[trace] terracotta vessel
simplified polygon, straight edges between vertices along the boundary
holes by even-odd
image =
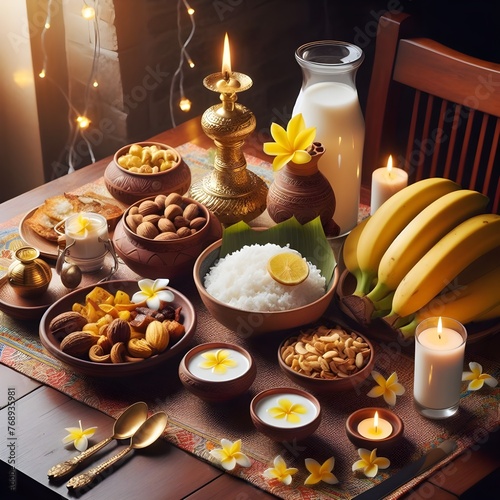
[[[283,168],[276,172],[274,180],[269,189],[267,200],[267,209],[270,216],[276,223],[282,222],[293,216],[303,225],[319,216],[324,227],[331,223],[335,210],[336,204],[334,191],[326,178],[318,169],[318,161],[325,152],[324,146],[316,142],[311,147],[309,151],[312,157],[309,163],[299,165],[292,162],[287,163]]]
[[[156,240],[143,237],[133,232],[126,223],[127,217],[132,207],[136,206],[140,203],[133,205],[126,210],[122,219],[118,224],[114,232],[113,241],[116,252],[129,268],[141,276],[147,278],[155,279],[159,277],[164,277],[174,281],[177,279],[182,280],[193,272],[193,267],[196,260],[206,247],[222,237],[222,227],[219,221],[207,208],[191,199],[184,198],[185,203],[193,203],[198,205],[200,212],[206,219],[205,225],[195,233],[189,236],[172,240]]]
[[[118,158],[124,155],[128,152],[130,145],[124,146],[118,150],[104,172],[104,179],[106,188],[115,199],[128,205],[132,204],[140,200],[160,194],[175,192],[182,195],[187,192],[191,183],[191,171],[178,152],[173,148],[164,144],[153,142],[139,142],[142,147],[155,145],[162,149],[169,149],[176,152],[178,160],[171,169],[153,174],[139,173],[132,172],[122,167],[118,164]]]
[[[213,342],[196,345],[182,359],[178,369],[179,378],[184,387],[196,396],[203,400],[211,402],[217,402],[226,401],[236,397],[246,392],[255,380],[257,371],[256,365],[248,351],[240,346],[234,344],[219,342]],[[190,363],[195,356],[202,352],[216,349],[228,349],[236,351],[244,357],[248,362],[248,368],[238,376],[230,379],[212,380],[205,379],[198,376],[189,369]]]

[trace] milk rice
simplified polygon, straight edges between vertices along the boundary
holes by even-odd
[[[284,251],[295,252],[295,250],[275,244],[268,243],[264,245],[247,245],[219,260],[211,267],[205,278],[204,284],[207,292],[220,301],[238,309],[250,311],[283,311],[303,306],[317,300],[325,294],[326,281],[316,266],[309,262],[309,276],[304,282],[295,286],[286,286],[275,281],[267,271],[267,262],[273,256]]]

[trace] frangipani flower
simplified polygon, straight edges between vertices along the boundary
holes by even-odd
[[[79,419],[79,427],[74,427],[66,428],[64,429],[70,433],[67,436],[63,438],[62,443],[67,444],[73,442],[75,447],[78,451],[82,452],[86,450],[88,445],[88,438],[92,437],[96,431],[97,427],[91,427],[84,430],[82,427],[81,421]]]
[[[266,469],[263,474],[265,478],[276,479],[286,485],[290,485],[292,481],[292,475],[298,472],[298,468],[288,468],[283,458],[279,455],[275,457],[275,458],[273,463],[275,467]]]
[[[273,170],[279,170],[290,161],[297,164],[304,164],[309,162],[311,157],[307,150],[314,140],[316,133],[316,127],[306,128],[305,122],[303,116],[299,113],[292,118],[289,122],[286,130],[276,123],[272,123],[270,130],[272,136],[276,142],[268,142],[263,144],[263,149],[266,154],[277,157],[273,161]]]
[[[372,371],[371,375],[378,385],[372,388],[367,395],[373,398],[382,396],[388,405],[393,406],[396,404],[396,396],[404,395],[405,389],[398,381],[398,377],[396,372],[392,373],[387,380],[377,371]]]
[[[169,281],[168,279],[158,279],[154,280],[148,279],[143,279],[138,282],[139,287],[141,291],[134,293],[131,299],[133,303],[138,303],[146,301],[147,307],[154,310],[158,310],[160,306],[160,301],[171,302],[174,300],[174,294],[170,291],[165,289],[168,285]]]
[[[92,221],[87,217],[86,217],[80,212],[77,217],[71,221],[70,227],[68,227],[68,231],[73,235],[83,238],[87,237],[92,225]]]
[[[316,460],[309,458],[305,458],[305,465],[310,474],[306,479],[304,483],[306,485],[311,485],[316,484],[322,481],[331,484],[336,484],[339,482],[335,475],[332,472],[334,467],[335,461],[334,457],[331,457],[324,462],[321,466]]]
[[[207,369],[211,369],[213,373],[220,374],[225,374],[228,368],[232,368],[237,366],[236,361],[230,358],[230,352],[224,349],[220,349],[215,352],[211,351],[204,353],[200,356],[207,360],[199,365],[202,368]]]
[[[241,441],[240,439],[234,442],[235,443],[223,438],[220,442],[222,448],[212,449],[209,454],[220,461],[223,468],[227,470],[231,470],[235,468],[236,464],[238,464],[243,467],[248,467],[252,464],[249,459],[245,454],[241,452]]]
[[[389,459],[382,457],[377,457],[376,448],[370,452],[370,451],[366,449],[361,448],[357,450],[361,459],[354,463],[352,467],[352,471],[362,470],[364,475],[371,478],[375,477],[378,473],[378,469],[385,469],[389,467],[390,463]]]
[[[462,373],[462,381],[470,381],[467,388],[468,391],[473,391],[481,389],[485,383],[491,387],[497,387],[498,382],[495,378],[488,374],[482,372],[482,367],[479,363],[475,362],[470,362],[469,364],[470,372],[467,371]]]
[[[300,423],[300,416],[296,414],[303,414],[307,413],[306,407],[298,403],[293,403],[289,399],[285,398],[280,398],[278,401],[278,406],[269,408],[269,412],[274,418],[279,419],[284,419],[291,423]]]

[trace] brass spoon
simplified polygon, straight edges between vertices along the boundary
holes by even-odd
[[[160,437],[166,427],[167,421],[167,415],[163,412],[158,412],[151,416],[143,423],[132,437],[129,446],[117,454],[93,468],[77,476],[72,477],[66,486],[70,489],[75,488],[80,488],[89,484],[98,476],[134,449],[138,449],[146,447],[150,445]]]
[[[146,403],[142,402],[138,402],[125,409],[115,422],[113,429],[113,435],[105,439],[78,455],[70,459],[52,467],[48,472],[48,478],[60,478],[71,472],[82,462],[108,444],[114,439],[123,439],[130,438],[147,418],[148,409]]]

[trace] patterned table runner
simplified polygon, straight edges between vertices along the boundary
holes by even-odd
[[[251,352],[257,364],[257,378],[247,394],[226,403],[206,403],[187,392],[179,381],[177,373],[179,358],[139,379],[97,380],[74,373],[48,354],[39,341],[37,321],[23,322],[0,312],[0,362],[73,398],[116,418],[126,406],[139,399],[147,402],[151,411],[165,410],[170,416],[166,439],[174,445],[218,466],[208,452],[215,447],[220,447],[220,439],[242,440],[242,451],[250,457],[252,464],[249,468],[236,467],[231,473],[281,498],[294,499],[349,499],[391,475],[412,460],[449,437],[457,440],[458,448],[447,460],[451,459],[466,449],[485,442],[490,434],[499,428],[500,388],[485,388],[476,392],[467,392],[463,386],[460,410],[455,417],[443,421],[434,421],[423,418],[413,409],[413,360],[409,349],[396,341],[377,344],[377,370],[387,377],[395,370],[407,393],[398,398],[394,410],[403,420],[405,427],[404,438],[395,449],[384,454],[391,460],[391,466],[372,479],[356,475],[350,469],[358,457],[357,450],[347,439],[344,429],[346,419],[355,410],[369,406],[386,406],[381,398],[373,400],[366,395],[374,383],[370,378],[359,390],[337,395],[319,397],[323,412],[321,425],[312,436],[301,442],[275,442],[259,434],[252,425],[249,413],[249,403],[253,396],[268,387],[294,386],[281,372],[277,363],[277,347],[287,333],[267,335],[253,339],[243,339],[214,320],[203,305],[191,279],[178,289],[190,298],[198,314],[198,327],[193,344],[215,341],[238,343]],[[331,456],[335,457],[334,473],[341,483],[331,486],[323,483],[313,486],[303,486],[308,473],[304,463],[305,458],[312,458],[321,463]],[[5,267],[12,257],[12,251],[21,243],[16,229],[21,216],[0,227],[0,266]],[[178,148],[192,170],[194,182],[209,170],[208,152],[191,144],[186,144]],[[289,466],[300,469],[289,486],[265,479],[262,473],[279,453]],[[466,353],[466,363],[472,360],[479,362],[487,373],[500,379],[500,365],[496,353],[491,353],[491,360]],[[249,168],[270,182],[272,175],[268,163],[249,157]],[[394,493],[394,498],[413,487],[433,472],[435,468]],[[137,277],[123,265],[115,276],[120,279]],[[334,302],[326,315],[330,318],[341,316]]]

